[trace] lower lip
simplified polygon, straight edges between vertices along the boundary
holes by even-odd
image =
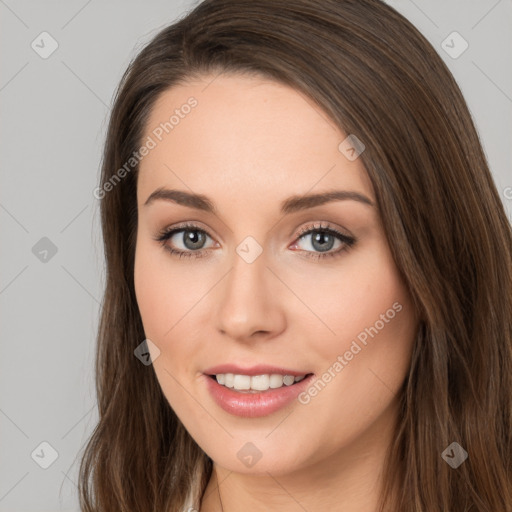
[[[219,384],[208,375],[203,375],[206,380],[206,385],[215,402],[224,410],[233,415],[246,418],[262,417],[271,414],[288,405],[302,392],[307,388],[314,376],[315,375],[311,374],[302,380],[290,386],[284,385],[280,388],[253,393],[238,392]]]

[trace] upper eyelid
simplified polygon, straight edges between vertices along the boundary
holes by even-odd
[[[314,225],[314,224],[300,229],[296,236],[300,238],[306,234],[308,234],[313,231],[327,231],[342,235],[350,238],[351,235],[343,233],[342,234],[340,229],[333,227],[327,221],[320,221],[318,226]],[[322,226],[321,224],[324,222],[328,225]]]

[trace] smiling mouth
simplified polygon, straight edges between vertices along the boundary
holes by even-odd
[[[313,374],[309,373],[299,376],[272,374],[267,374],[252,376],[238,374],[227,373],[207,376],[220,385],[235,392],[252,394],[269,392],[283,388],[291,387]]]

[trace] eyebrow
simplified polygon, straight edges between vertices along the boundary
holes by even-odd
[[[330,190],[325,192],[315,194],[292,196],[281,203],[281,213],[288,214],[322,205],[331,202],[341,200],[350,200],[357,201],[369,206],[374,206],[374,203],[366,196],[356,191],[338,190]],[[160,187],[153,192],[145,201],[144,206],[148,206],[157,200],[162,200],[171,202],[210,213],[216,213],[216,209],[214,204],[206,195],[191,193],[184,191]]]

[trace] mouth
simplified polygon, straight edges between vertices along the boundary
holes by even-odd
[[[218,384],[233,391],[240,393],[252,394],[269,392],[276,389],[293,387],[303,380],[313,375],[313,373],[308,373],[301,375],[269,374],[253,375],[226,373],[206,375]]]
[[[215,403],[225,411],[232,415],[244,418],[254,418],[268,416],[296,402],[299,395],[314,381],[315,377],[313,373],[298,374],[291,376],[289,369],[286,374],[256,374],[252,375],[227,373],[223,374],[203,373],[206,388]]]

